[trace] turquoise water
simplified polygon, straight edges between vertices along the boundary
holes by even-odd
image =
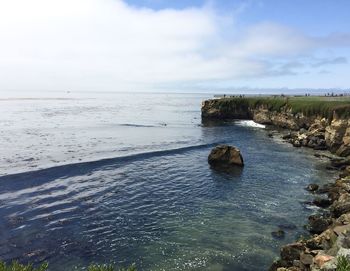
[[[265,129],[247,126],[247,122],[215,123],[201,123],[200,104],[205,95],[119,94],[105,97],[63,100],[5,100],[8,110],[2,122],[2,132],[8,139],[1,141],[3,161],[7,159],[12,162],[2,163],[2,173],[0,179],[0,259],[7,260],[18,259],[35,262],[50,261],[50,270],[65,270],[92,262],[125,265],[135,263],[140,270],[266,270],[274,258],[278,255],[279,247],[304,233],[303,227],[309,215],[314,211],[302,203],[311,197],[303,188],[311,182],[323,183],[333,178],[332,174],[324,170],[324,162],[316,160],[310,151],[294,148],[268,136]],[[228,173],[215,171],[208,166],[207,157],[212,147],[221,142],[232,144],[240,148],[245,160],[245,167]],[[280,224],[297,226],[286,231],[286,237],[280,241],[272,238],[271,234]],[[126,104],[129,100],[133,102],[128,111]]]

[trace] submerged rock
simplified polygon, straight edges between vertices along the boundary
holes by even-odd
[[[319,186],[316,184],[309,184],[306,188],[307,191],[314,192],[318,190]]]
[[[235,165],[240,166],[244,166],[243,158],[239,149],[235,147],[227,145],[220,145],[213,148],[208,157],[208,162],[210,165],[217,166],[231,166]]]
[[[279,230],[271,232],[272,237],[276,239],[283,239],[285,236],[285,232],[283,230],[279,229]]]
[[[279,229],[285,230],[289,231],[287,230],[293,230],[297,229],[297,226],[295,224],[289,223],[283,223],[285,224],[280,224],[278,225]]]

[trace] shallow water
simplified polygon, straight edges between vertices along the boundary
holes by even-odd
[[[279,246],[291,241],[304,232],[303,227],[312,211],[302,203],[311,197],[303,188],[310,182],[323,183],[333,178],[332,174],[324,170],[324,162],[316,160],[310,151],[294,148],[268,136],[264,128],[246,122],[230,123],[200,122],[200,103],[205,95],[163,94],[110,94],[81,98],[66,99],[24,100],[1,100],[1,131],[0,224],[0,258],[4,260],[19,259],[36,262],[50,261],[50,270],[63,270],[93,262],[114,262],[120,265],[136,264],[140,270],[266,270],[278,253]],[[240,147],[245,160],[245,167],[231,172],[218,172],[208,166],[207,156],[211,148],[222,141]],[[285,240],[274,240],[270,234],[281,224],[295,225],[296,229],[286,231]]]

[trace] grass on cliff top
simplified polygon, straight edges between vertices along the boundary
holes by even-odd
[[[48,265],[47,263],[43,263],[43,264],[36,268],[34,268],[31,264],[25,265],[21,264],[16,261],[12,262],[11,264],[7,264],[1,261],[0,262],[0,271],[47,271],[48,269]],[[127,268],[117,268],[112,265],[103,265],[91,264],[87,269],[87,271],[136,271],[136,267],[133,265]],[[76,270],[78,269],[73,269]]]
[[[268,110],[280,112],[281,110],[286,108],[291,109],[292,113],[302,113],[307,116],[312,116],[316,115],[328,118],[332,118],[334,112],[340,117],[350,117],[350,97],[339,97],[335,98],[331,97],[314,97],[310,96],[308,97],[245,97],[241,98],[237,97],[231,98],[225,98],[219,99],[220,103],[219,104],[220,109],[227,110],[231,110],[235,108],[245,109],[263,107],[267,108]]]

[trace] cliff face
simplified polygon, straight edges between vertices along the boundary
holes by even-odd
[[[253,120],[257,123],[271,125],[292,130],[289,138],[287,138],[295,147],[304,146],[319,149],[328,149],[332,152],[344,157],[350,155],[350,119],[346,117],[341,117],[335,111],[327,117],[322,116],[318,113],[305,115],[303,112],[293,112],[293,108],[286,106],[281,106],[276,110],[267,105],[260,104],[252,106],[244,102],[240,104],[237,100],[233,102],[229,100],[221,99],[205,100],[202,105],[202,118],[207,119],[242,119]]]

